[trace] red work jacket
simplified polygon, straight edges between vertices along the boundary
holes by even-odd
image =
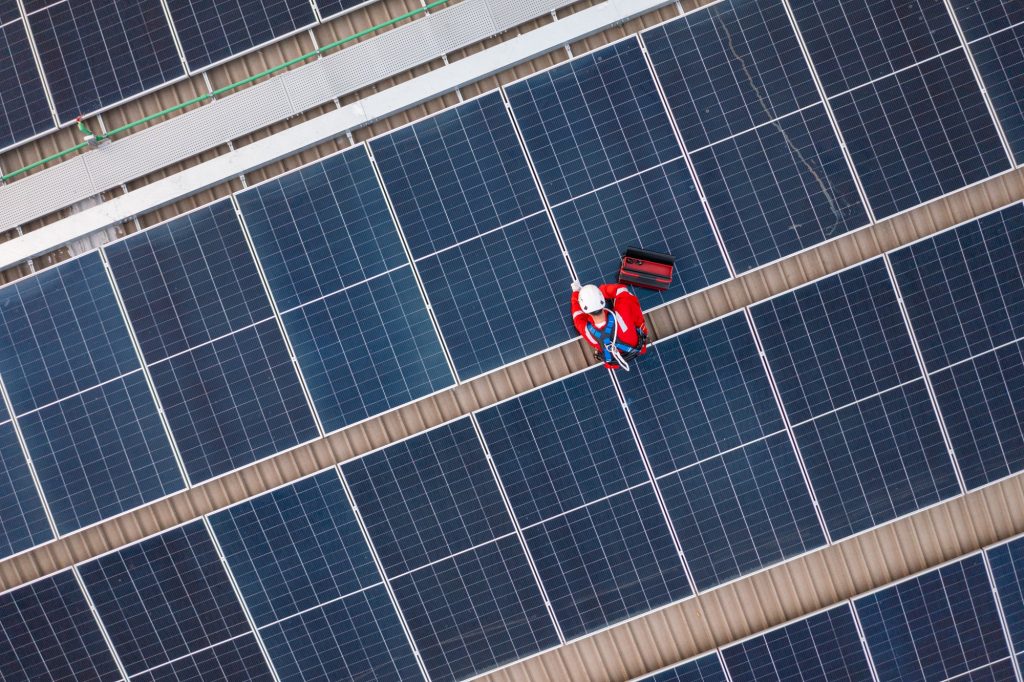
[[[609,324],[613,318],[618,326],[616,337],[618,341],[634,347],[640,343],[637,328],[647,335],[647,331],[639,301],[624,285],[614,284],[603,284],[599,287],[606,300],[606,310],[614,313],[614,317],[609,314],[606,318]],[[588,325],[603,329],[594,322],[593,317],[582,310],[578,302],[579,292],[572,292],[571,307],[574,325],[582,337],[597,351],[601,351],[599,344],[588,329]],[[610,369],[618,366],[605,363]],[[647,352],[645,347],[642,353]]]

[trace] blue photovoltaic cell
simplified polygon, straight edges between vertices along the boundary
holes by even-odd
[[[319,9],[321,17],[326,18],[363,4],[366,4],[367,0],[317,0],[316,4]]]
[[[669,301],[728,278],[729,272],[684,159],[679,159],[554,208],[555,219],[581,282],[607,282],[616,280],[623,250],[630,246],[671,254],[676,258],[671,287],[664,293],[637,288],[635,292],[646,307]]]
[[[93,252],[0,289],[0,370],[15,412],[20,414],[74,394],[138,368],[139,364],[127,327],[98,253]]]
[[[552,203],[556,204],[679,157],[681,152],[637,39],[630,38],[507,86],[506,91],[545,193]]]
[[[1024,336],[1024,228],[1024,204],[1016,204],[1000,211],[980,218],[891,254],[890,259],[927,369],[931,372]]]
[[[279,328],[272,319],[151,366],[153,381],[192,483],[199,482],[287,449],[316,437],[318,430]]]
[[[975,488],[1024,469],[1024,382],[1024,343],[1018,342],[932,375],[932,381],[940,411],[950,437],[955,455],[968,488]]]
[[[332,469],[211,515],[210,523],[257,627],[262,626],[380,582],[381,578],[347,499],[336,469]]]
[[[1018,164],[1024,163],[1024,25],[1019,25],[970,46],[986,89]]]
[[[832,108],[875,216],[880,219],[974,183],[1009,167],[1008,159],[968,61],[962,50],[957,50],[831,99]]]
[[[25,458],[11,423],[0,423],[0,559],[53,538],[48,521]]]
[[[316,22],[309,0],[168,0],[167,4],[190,69],[194,71]]]
[[[785,408],[793,423],[798,423],[922,376],[903,316],[883,259],[875,260],[751,307],[751,313]]]
[[[237,199],[258,256],[277,304],[284,311],[327,295],[408,262],[402,244],[364,146],[356,147],[238,194]]]
[[[423,678],[399,618],[384,586],[379,585],[267,627],[261,633],[281,682],[329,682],[333,680],[419,680]]]
[[[649,30],[643,34],[654,68],[686,144],[691,151],[735,135],[819,101],[820,97],[783,4],[772,0],[730,0]]]
[[[722,650],[723,659],[733,682],[787,682],[793,680],[804,682],[862,682],[873,678],[850,607],[846,604],[815,615]]]
[[[0,677],[7,682],[34,682],[40,680],[94,680],[102,682],[120,680],[121,675],[85,598],[71,571],[65,571],[0,596],[0,666]]]
[[[460,378],[465,379],[510,363],[569,339],[576,332],[571,328],[569,312],[569,272],[548,217],[542,213],[417,262],[417,267]]]
[[[390,133],[369,143],[414,259],[418,258],[543,210],[543,205],[510,116],[499,93],[491,93]]]
[[[273,313],[240,223],[229,199],[214,204],[106,247],[108,260],[147,363],[155,362],[270,317]]]
[[[393,576],[515,531],[470,418],[464,418],[344,464],[343,469],[357,506],[387,574]]]
[[[81,565],[79,570],[97,611],[126,670],[131,675],[248,632],[248,622],[221,561],[202,521],[196,521]]]
[[[0,4],[0,24],[4,24],[16,20],[20,17],[20,11],[17,2],[7,2]]]
[[[993,595],[981,554],[977,554],[966,559],[855,600],[855,605],[869,650],[880,680],[945,680],[1010,656]]]
[[[944,3],[931,0],[907,0],[897,5],[890,0],[845,0],[841,4],[824,0],[792,0],[791,5],[798,25],[827,96],[833,96],[960,46],[959,38]]]
[[[692,153],[695,172],[704,189],[727,253],[737,272],[747,271],[868,224],[868,218],[835,133],[823,105],[818,105]]]
[[[407,266],[283,314],[284,324],[316,409],[326,431],[332,431],[435,392],[455,382],[411,267]]]
[[[0,27],[0,149],[54,127],[54,125],[40,76],[37,70],[24,24],[20,20]],[[7,6],[13,9],[14,17],[19,16],[16,3],[8,1]],[[0,16],[0,23],[9,20]]]
[[[168,495],[186,487],[143,373],[138,371],[19,418],[19,422],[28,450],[59,532],[65,534]]]
[[[1018,678],[1014,670],[1012,659],[1006,659],[989,666],[977,669],[956,678],[954,682],[1017,682]]]
[[[133,677],[131,682],[274,682],[275,679],[253,634],[246,634],[239,638],[228,641],[190,656]]]
[[[398,602],[431,678],[435,682],[446,682],[467,678],[496,666],[558,644],[559,639],[521,546],[515,537],[506,537],[393,580],[393,586]]]
[[[1024,539],[1018,539],[987,550],[988,557],[994,583],[1007,625],[1008,635],[1014,651],[1020,652],[1024,651]]]
[[[618,376],[629,408],[655,475],[659,476],[784,429],[784,424],[753,338],[743,313],[735,314],[659,342],[650,348],[643,360],[643,370]]]
[[[1017,2],[1008,2],[1004,0],[952,0],[952,5],[967,39],[972,41],[983,36],[1003,29],[1020,22],[1024,22],[1024,5]]]
[[[647,481],[647,473],[623,410],[618,409],[616,392],[604,368],[593,368],[481,412],[477,416],[485,442],[494,461],[514,512],[522,525],[529,525]]]
[[[698,589],[702,590],[825,544],[825,539],[805,481],[788,436],[780,433],[672,474],[658,480],[669,518],[675,529]]]
[[[836,540],[919,509],[959,493],[960,489],[937,419],[923,380],[919,380],[794,427],[794,433],[832,539]]]
[[[29,23],[59,119],[66,122],[146,91],[185,74],[160,0],[78,0],[74,2],[56,2],[36,13],[28,6]]]
[[[523,533],[565,638],[569,639],[692,594],[684,569],[652,488],[646,484],[526,529]]]
[[[641,682],[727,682],[718,654],[713,653],[661,672],[643,679]]]

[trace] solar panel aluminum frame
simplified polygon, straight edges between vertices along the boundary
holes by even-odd
[[[17,140],[6,146],[0,148],[0,154],[51,134],[55,129],[60,127],[53,96],[44,71],[42,67],[36,42],[28,23],[23,13],[19,13],[18,17],[4,24],[1,28],[5,28],[16,23],[20,22],[25,33],[31,50],[36,74],[40,79],[41,85],[46,98],[53,127],[41,131],[23,139]],[[18,11],[21,11],[21,3],[18,3]]]

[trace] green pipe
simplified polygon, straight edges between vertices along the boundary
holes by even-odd
[[[114,136],[186,108],[204,102],[310,59],[324,54],[341,46],[450,2],[452,0],[434,0],[428,4],[403,14],[302,55],[239,81],[217,89],[210,93],[201,95],[96,136],[96,142],[112,138]],[[51,155],[0,177],[4,183],[48,163],[62,158],[89,146],[88,142],[83,142]]]

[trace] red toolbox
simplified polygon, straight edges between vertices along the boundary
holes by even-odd
[[[624,251],[618,279],[619,283],[632,285],[648,289],[664,291],[671,285],[675,258],[671,255],[630,247]]]

